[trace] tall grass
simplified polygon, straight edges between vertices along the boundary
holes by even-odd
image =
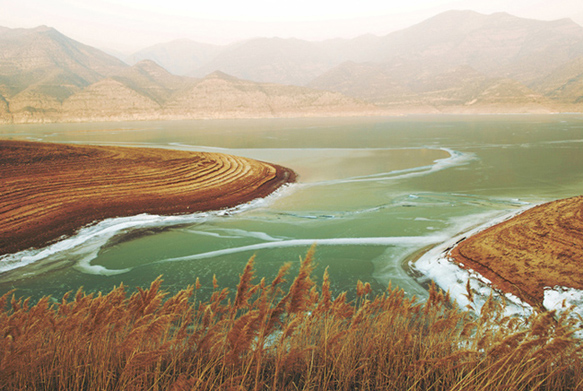
[[[583,390],[582,341],[574,336],[579,323],[569,316],[546,312],[526,318],[504,317],[504,304],[490,298],[479,314],[457,307],[448,296],[433,286],[428,300],[423,303],[407,298],[402,290],[389,287],[384,294],[372,296],[369,284],[358,282],[356,300],[348,302],[345,293],[333,295],[326,270],[319,287],[312,280],[314,252],[313,247],[302,261],[299,272],[286,290],[282,289],[290,264],[284,265],[272,283],[254,278],[252,257],[243,271],[234,298],[213,279],[213,295],[206,303],[195,300],[200,281],[170,297],[162,290],[160,278],[129,296],[122,285],[107,294],[87,294],[80,290],[74,295],[65,295],[59,304],[52,304],[47,296],[34,305],[7,293],[0,300],[0,390],[405,390]]]

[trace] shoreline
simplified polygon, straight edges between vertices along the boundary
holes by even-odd
[[[451,296],[462,308],[470,304],[466,296],[466,287],[468,282],[475,295],[475,310],[478,311],[490,294],[498,294],[505,297],[508,302],[509,312],[514,313],[524,313],[530,311],[530,305],[524,302],[517,297],[494,286],[491,281],[471,268],[454,261],[450,255],[451,251],[465,240],[496,225],[506,222],[539,205],[540,204],[531,204],[510,212],[501,214],[481,224],[470,226],[459,232],[443,243],[423,248],[407,257],[403,262],[413,273],[417,274],[416,278],[421,285],[428,285],[432,281],[444,291],[449,291]]]
[[[195,223],[203,223],[215,217],[234,215],[252,209],[263,206],[293,188],[294,182],[283,185],[265,197],[254,199],[250,201],[230,208],[185,214],[163,215],[144,214],[110,218],[82,227],[72,235],[58,240],[41,248],[31,248],[14,253],[0,255],[0,283],[22,279],[33,273],[44,273],[71,265],[78,270],[89,274],[109,276],[125,273],[130,269],[108,269],[98,265],[91,265],[92,261],[102,249],[115,244],[115,240],[121,232],[129,232],[133,235],[139,236],[145,231],[150,232],[154,230],[162,231],[175,228],[181,225],[191,225]],[[87,251],[75,251],[78,247],[89,246]],[[128,238],[126,233],[118,238],[123,241]],[[67,256],[58,256],[62,252],[66,252]],[[72,249],[74,254],[69,253]]]
[[[450,256],[453,261],[466,265],[493,282],[498,288],[517,296],[534,307],[544,308],[545,291],[557,287],[583,289],[583,275],[579,263],[583,257],[582,242],[583,244],[583,196],[576,196],[540,204],[511,219],[483,230],[458,244],[451,250]]]
[[[570,108],[563,110],[551,107],[546,107],[533,109],[521,106],[517,109],[503,110],[499,108],[486,106],[470,109],[466,106],[433,106],[428,110],[425,105],[421,110],[419,105],[407,106],[396,105],[392,106],[385,106],[379,105],[372,108],[366,107],[354,110],[336,110],[328,111],[324,110],[280,112],[275,115],[270,112],[254,112],[232,113],[228,114],[215,112],[192,114],[180,114],[170,115],[161,113],[156,115],[143,114],[125,115],[72,116],[68,118],[52,117],[38,117],[30,116],[14,119],[0,118],[0,124],[7,125],[61,124],[77,124],[99,122],[167,121],[202,120],[200,121],[217,120],[275,119],[324,118],[364,118],[418,116],[504,116],[538,115],[542,116],[569,115],[582,115],[583,111],[577,111]]]
[[[581,260],[580,249],[575,243],[583,237],[583,232],[580,228],[580,215],[583,208],[583,197],[579,196],[544,203],[531,205],[501,216],[484,224],[462,231],[448,241],[411,256],[407,260],[409,268],[422,275],[420,279],[426,282],[433,280],[442,289],[450,291],[451,296],[463,306],[468,305],[466,286],[469,282],[472,291],[479,297],[478,310],[490,294],[504,297],[509,304],[509,313],[528,313],[534,308],[542,311],[553,310],[561,311],[572,305],[580,307],[583,303],[583,287],[579,281],[582,273],[577,267],[577,260]],[[467,258],[460,255],[468,252],[466,246],[471,246],[476,259]],[[565,248],[573,249],[565,255]],[[532,260],[541,258],[537,264]],[[519,230],[517,235],[513,230]],[[563,218],[568,212],[572,213]]]
[[[228,209],[268,195],[286,184],[295,182],[296,174],[293,170],[274,164],[218,153],[175,151],[165,149],[61,144],[0,140],[0,232],[0,255],[16,253],[27,249],[44,247],[73,234],[84,227],[109,218],[132,216],[145,213],[159,215],[179,215]]]
[[[74,124],[107,123],[158,122],[203,121],[228,120],[259,120],[288,119],[331,119],[366,118],[375,119],[384,117],[388,118],[411,117],[429,117],[433,116],[442,117],[492,116],[578,116],[583,115],[583,111],[486,111],[417,111],[397,111],[391,110],[385,111],[381,111],[371,112],[351,112],[341,111],[327,114],[317,113],[310,115],[306,115],[305,112],[286,115],[282,115],[274,116],[270,114],[263,115],[235,116],[190,116],[168,117],[157,116],[151,117],[103,117],[62,120],[62,121],[47,119],[28,119],[24,121],[2,121],[0,118],[0,124],[5,125],[23,126],[30,125],[43,125]]]

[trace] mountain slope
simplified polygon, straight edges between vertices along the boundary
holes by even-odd
[[[177,76],[172,74],[154,62],[149,60],[144,60],[128,68],[127,68],[116,74],[112,78],[143,95],[162,105],[176,92],[185,88],[196,81],[194,79]]]
[[[160,105],[153,100],[122,83],[112,78],[107,78],[91,85],[82,91],[70,97],[63,102],[62,109],[62,115],[66,118],[74,120],[96,120],[109,118],[128,119],[140,119],[144,115],[155,112],[160,109]]]
[[[130,66],[98,50],[69,39],[54,29],[43,26],[35,29],[0,29],[0,122],[35,122],[193,118],[253,116],[257,117],[287,115],[299,116],[314,115],[343,115],[354,112],[361,113],[367,112],[375,107],[334,92],[315,91],[307,88],[255,83],[216,73],[202,80],[174,75],[153,61],[145,60]]]
[[[223,47],[218,45],[205,44],[196,42],[191,40],[176,40],[166,43],[158,44],[141,50],[133,54],[127,58],[127,62],[132,65],[144,60],[151,60],[160,65],[175,75],[187,75],[210,61],[220,53]]]
[[[256,38],[221,47],[190,43],[197,50],[187,49],[181,51],[185,57],[194,52],[201,66],[193,67],[188,74],[199,77],[218,70],[247,80],[285,84],[306,85],[326,72],[345,62],[384,64],[389,63],[396,65],[404,62],[415,66],[422,65],[433,72],[444,72],[461,65],[467,65],[491,77],[509,77],[523,83],[527,83],[549,73],[559,65],[583,54],[583,28],[569,19],[563,19],[549,22],[520,18],[504,13],[485,15],[470,11],[448,11],[411,27],[380,37],[367,35],[351,39],[339,39],[316,42],[294,39],[270,38]],[[159,53],[171,53],[178,42],[156,45],[157,50],[151,52],[149,57],[144,53],[142,58],[149,58],[164,65]],[[212,48],[213,55],[201,55]]]
[[[96,49],[68,38],[52,28],[42,26],[34,29],[9,29],[0,31],[0,75],[3,86],[3,91],[10,97],[32,86],[38,90],[39,86],[51,87],[58,86],[62,88],[59,92],[49,93],[57,99],[61,99],[69,93],[90,84],[119,71],[127,66],[123,62]]]
[[[270,82],[282,84],[304,85],[322,73],[345,61],[368,61],[376,56],[377,47],[381,39],[372,35],[366,35],[353,39],[336,39],[319,42],[312,42],[298,39],[266,38],[257,38],[237,43],[226,47],[212,60],[190,73],[196,77],[218,70],[243,79],[261,82]]]
[[[532,83],[531,87],[536,90],[555,100],[564,103],[583,103],[583,55],[562,65],[546,76]]]
[[[503,13],[484,15],[469,11],[450,11],[403,30],[381,37],[369,35],[356,38],[310,42],[296,39],[258,38],[222,47],[181,41],[158,45],[142,52],[143,56],[159,56],[172,67],[204,78],[176,76],[152,60],[144,60],[130,66],[100,51],[70,39],[51,28],[43,26],[35,29],[0,29],[0,122],[35,122],[134,119],[299,116],[395,113],[467,113],[583,111],[583,28],[568,19],[547,22],[519,18]]]
[[[53,29],[45,26],[32,29],[0,29],[0,93],[8,105],[10,114],[4,114],[4,120],[9,121],[11,116],[15,116],[20,120],[54,120],[60,110],[61,103],[67,98],[93,83],[122,70],[128,66],[122,62],[96,49],[73,40]]]
[[[520,18],[504,13],[484,15],[471,11],[448,11],[409,28],[387,35],[384,39],[382,51],[384,58],[379,58],[378,62],[423,62],[427,66],[437,70],[443,70],[460,65],[468,65],[490,76],[511,77],[522,82],[531,80],[554,69],[557,65],[573,59],[583,54],[583,28],[570,20],[564,19],[548,22]]]
[[[575,78],[582,74],[576,59],[583,55],[583,28],[567,19],[550,22],[522,19],[506,14],[483,15],[469,11],[449,11],[419,24],[384,37],[377,60],[366,63],[343,63],[311,81],[307,86],[334,91],[386,105],[426,107],[428,105],[440,111],[451,111],[454,105],[457,111],[530,111],[543,112],[560,108],[560,101],[576,102],[581,96],[581,90]],[[550,75],[542,81],[543,75]]]
[[[207,76],[190,88],[177,94],[165,105],[164,112],[168,115],[175,115],[180,112],[195,117],[251,117],[298,116],[329,114],[344,115],[354,113],[376,112],[376,107],[345,96],[339,93],[315,90],[304,87],[280,85],[271,83],[258,83],[239,79],[218,71]]]

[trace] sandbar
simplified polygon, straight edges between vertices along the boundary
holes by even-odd
[[[295,181],[296,175],[292,170],[273,164],[225,154],[182,151],[151,148],[139,148],[104,146],[87,146],[6,140],[0,140],[0,255],[41,247],[75,233],[79,228],[108,218],[130,216],[146,213],[161,215],[182,214],[230,208],[269,195],[283,185]]]
[[[464,268],[474,270],[491,281],[493,286],[505,292],[511,293],[533,306],[542,308],[545,288],[563,287],[583,290],[583,195],[561,200],[554,201],[536,206],[508,220],[488,228],[458,243],[449,253],[450,258]]]

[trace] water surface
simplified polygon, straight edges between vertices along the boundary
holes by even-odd
[[[6,256],[4,269],[13,268],[0,274],[0,293],[16,288],[19,294],[37,297],[48,293],[56,297],[81,286],[90,291],[107,291],[122,282],[129,287],[144,286],[162,273],[167,289],[178,290],[200,278],[203,288],[202,296],[210,291],[213,273],[222,286],[235,286],[248,258],[256,254],[257,277],[272,277],[283,263],[290,261],[297,265],[312,243],[317,242],[317,278],[328,266],[335,291],[354,289],[357,280],[369,281],[378,292],[384,290],[390,281],[412,295],[425,296],[425,289],[403,268],[402,261],[412,254],[496,217],[526,206],[583,193],[583,115],[546,116],[523,115],[519,116],[432,116],[380,118],[228,120],[29,125],[2,126],[0,137],[56,142],[155,147],[228,153],[278,163],[294,169],[299,175],[299,182],[268,198],[227,213],[210,213],[176,217],[142,216],[106,221],[83,230],[77,237],[66,240],[42,254],[30,253]]]

